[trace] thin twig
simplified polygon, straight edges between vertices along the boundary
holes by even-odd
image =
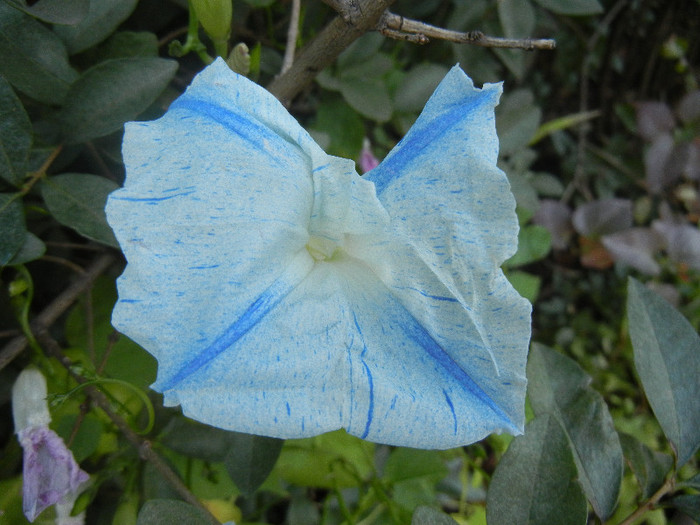
[[[292,0],[292,9],[288,32],[285,52],[281,69],[281,73],[284,73],[291,68],[294,61],[295,52],[298,35],[300,11],[300,0]]]
[[[136,433],[123,418],[114,412],[107,397],[98,389],[93,386],[86,386],[85,390],[88,396],[109,418],[125,437],[139,452],[141,458],[150,462],[173,488],[185,501],[202,510],[213,525],[220,525],[220,523],[187,487],[180,478],[157,453],[153,450],[150,442],[140,437]],[[36,334],[38,340],[47,354],[53,356],[63,365],[74,380],[81,385],[88,381],[74,372],[73,363],[63,353],[58,343],[44,329]]]
[[[499,48],[508,48],[530,50],[540,49],[551,50],[557,46],[553,39],[512,39],[488,36],[479,31],[463,32],[448,30],[398,15],[387,11],[380,20],[376,29],[387,36],[395,38],[395,34],[421,35],[425,40],[419,40],[419,43],[426,43],[431,38],[459,43],[466,43],[484,47]]]
[[[638,507],[635,511],[622,521],[618,525],[631,525],[645,514],[651,510],[653,510],[656,505],[662,498],[673,490],[675,486],[675,478],[670,476],[657,492],[652,495],[647,501]]]
[[[99,257],[83,274],[52,301],[30,324],[31,331],[35,333],[45,330],[55,322],[61,314],[65,312],[82,293],[92,285],[93,281],[109,267],[114,261],[114,257],[110,254],[106,254]],[[0,371],[24,350],[28,342],[25,335],[14,337],[0,352]]]

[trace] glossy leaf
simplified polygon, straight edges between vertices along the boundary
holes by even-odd
[[[3,232],[0,236],[0,267],[5,265],[19,252],[23,245],[27,234],[25,224],[21,201],[18,195],[5,193],[0,193],[0,232]]]
[[[423,107],[439,83],[448,71],[445,66],[438,64],[426,62],[428,63],[418,64],[409,71],[397,87],[394,102],[396,111],[407,112],[419,112]]]
[[[62,42],[54,33],[39,22],[3,2],[0,2],[0,73],[16,88],[35,100],[48,104],[60,104],[66,95],[71,84],[79,76],[68,63],[66,50]]]
[[[457,522],[453,520],[450,516],[433,508],[425,506],[420,506],[415,509],[412,518],[411,525],[457,525]]]
[[[591,379],[574,361],[559,353],[542,345],[532,344],[528,365],[528,391],[533,409],[537,415],[551,414],[559,421],[570,443],[578,472],[578,479],[597,515],[604,519],[610,516],[615,508],[623,474],[623,453],[612,419],[602,396],[589,387]]]
[[[639,228],[631,228],[603,236],[601,240],[603,245],[616,261],[632,267],[648,275],[659,275],[661,268],[654,258],[664,244],[661,235],[651,228]]]
[[[673,460],[669,455],[654,451],[629,434],[620,433],[620,439],[624,453],[632,471],[637,479],[642,490],[642,499],[648,499],[652,495],[660,488],[673,464]]]
[[[627,313],[636,369],[648,400],[666,436],[672,444],[677,456],[677,468],[686,463],[693,455],[700,444],[700,405],[697,401],[700,390],[700,336],[683,316],[662,298],[631,277],[628,283]]]
[[[490,525],[527,525],[531,524],[566,525],[586,524],[587,518],[587,507],[585,498],[576,480],[576,469],[566,435],[555,417],[546,414],[537,417],[526,426],[524,436],[516,437],[500,461],[493,475],[487,496],[487,520]]]
[[[24,242],[18,252],[17,251],[8,264],[13,265],[22,264],[39,258],[46,252],[46,245],[35,235],[27,231]]]
[[[558,14],[569,15],[591,15],[598,14],[603,12],[603,8],[598,0],[534,0],[541,6]]]
[[[524,38],[531,37],[535,27],[535,11],[529,0],[501,0],[497,3],[499,19],[507,38]]]
[[[153,499],[145,502],[139,513],[136,525],[212,525],[204,511],[182,501],[166,499]]]
[[[280,454],[284,440],[260,436],[232,432],[232,438],[230,448],[224,460],[227,472],[241,492],[246,495],[252,495],[269,475],[273,468]]]
[[[71,88],[68,99],[59,117],[68,143],[77,143],[103,136],[120,129],[126,121],[134,119],[152,104],[167,86],[178,68],[175,61],[156,58],[125,58],[105,61],[91,68],[80,77]]]
[[[118,247],[116,240],[106,220],[104,209],[107,197],[110,193],[118,188],[117,184],[107,179],[95,175],[72,173],[59,175],[44,179],[41,184],[41,193],[48,208],[54,218],[64,225],[73,229],[84,236],[111,246]]]
[[[10,85],[4,78],[0,75],[0,177],[12,185],[19,186],[24,178],[27,160],[32,141],[32,126],[22,104]]]
[[[70,25],[79,23],[87,14],[89,9],[89,0],[40,0],[29,5],[27,4],[26,0],[5,0],[11,5],[31,16],[48,23],[59,24],[66,24]]]
[[[538,225],[545,227],[550,233],[551,242],[554,249],[561,250],[567,248],[573,231],[571,223],[571,211],[567,205],[558,200],[544,199],[539,202],[539,207],[533,218],[533,222]]]
[[[138,0],[90,0],[89,11],[78,24],[67,26],[57,26],[54,30],[65,43],[68,50],[71,55],[85,50],[103,41],[129,16],[136,6]]]
[[[650,102],[640,102],[636,104],[637,128],[638,133],[646,140],[651,142],[659,136],[669,133],[675,126],[675,120],[670,108],[665,103],[649,101]]]

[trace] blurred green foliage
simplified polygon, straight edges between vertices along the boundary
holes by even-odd
[[[557,51],[526,52],[433,41],[423,47],[370,32],[355,42],[294,101],[290,110],[329,153],[358,159],[365,138],[380,160],[406,132],[445,72],[457,62],[477,83],[504,81],[504,95],[497,112],[501,165],[511,181],[521,223],[520,250],[503,268],[517,289],[534,303],[534,342],[528,369],[530,422],[523,437],[493,436],[469,447],[441,452],[393,448],[364,442],[341,431],[303,440],[282,441],[231,433],[189,421],[148,392],[156,412],[149,443],[182,478],[190,491],[221,521],[299,525],[346,523],[619,523],[636,511],[647,524],[682,523],[681,514],[700,520],[697,446],[700,441],[700,344],[696,333],[700,323],[700,92],[698,86],[700,3],[608,0],[398,0],[391,10],[398,14],[457,31],[478,30],[497,37],[556,37]],[[119,149],[124,121],[157,118],[214,54],[225,54],[241,41],[252,51],[243,57],[250,77],[264,85],[280,72],[291,3],[283,0],[234,0],[230,28],[208,9],[222,9],[216,2],[198,2],[192,11],[185,0],[0,0],[0,335],[5,343],[20,334],[98,253],[118,248],[104,217],[105,196],[122,182],[124,170]],[[202,511],[182,501],[153,464],[144,461],[113,421],[78,391],[52,406],[53,426],[92,477],[80,505],[87,509],[88,524],[209,523]],[[78,375],[96,382],[115,412],[136,431],[146,427],[146,409],[132,388],[146,390],[155,377],[156,361],[136,344],[115,334],[109,323],[118,270],[112,270],[50,328]],[[0,524],[25,523],[21,510],[21,451],[11,428],[9,385],[29,361],[38,364],[49,377],[49,391],[56,396],[70,392],[77,384],[55,358],[45,357],[35,344],[0,371]],[[311,0],[303,3],[297,45],[307,44],[335,14],[327,5]],[[51,509],[36,522],[53,524]],[[100,379],[127,381],[126,386]]]

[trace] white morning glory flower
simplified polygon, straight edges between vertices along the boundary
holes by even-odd
[[[301,438],[341,428],[370,441],[422,448],[449,448],[477,441],[492,432],[521,433],[524,422],[525,368],[530,331],[530,306],[510,285],[498,267],[516,251],[518,225],[507,178],[496,166],[498,146],[493,111],[502,90],[499,84],[477,89],[457,66],[448,73],[407,135],[368,176],[358,177],[353,161],[327,155],[271,94],[217,61],[203,71],[160,120],[127,124],[123,150],[127,173],[125,187],[110,195],[106,213],[128,261],[113,316],[113,325],[152,353],[160,364],[154,389],[163,393],[166,406],[181,405],[186,416],[221,428],[283,438]]]

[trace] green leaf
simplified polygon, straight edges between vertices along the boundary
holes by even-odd
[[[571,445],[580,484],[598,516],[604,520],[611,515],[615,507],[620,489],[624,467],[622,448],[609,411],[601,395],[589,387],[591,379],[573,360],[543,345],[533,344],[530,353],[527,370],[529,399],[536,415],[551,414],[559,421]]]
[[[673,498],[669,503],[669,505],[679,510],[697,522],[700,522],[700,495],[698,494],[679,495]]]
[[[598,0],[535,0],[539,5],[556,13],[567,15],[591,15],[598,14],[603,12],[603,8]]]
[[[384,469],[384,478],[388,481],[395,482],[422,477],[431,477],[437,480],[444,478],[448,472],[444,462],[439,451],[433,450],[424,450],[401,447],[393,450],[386,463]]]
[[[261,436],[238,433],[232,433],[231,445],[224,461],[228,474],[244,495],[252,495],[255,491],[267,478],[275,465],[280,454],[284,440]]]
[[[448,69],[445,66],[433,63],[423,63],[412,68],[398,85],[395,97],[395,110],[407,113],[412,112],[420,112],[423,108],[437,86],[447,73]]]
[[[457,525],[456,521],[446,514],[430,507],[424,506],[417,507],[412,516],[411,525]]]
[[[189,419],[177,417],[171,419],[162,433],[160,441],[167,447],[185,456],[193,457],[213,462],[223,461],[230,447],[234,436],[232,432],[195,422]]]
[[[73,25],[78,23],[87,15],[89,7],[89,0],[40,0],[32,4],[31,6],[27,5],[26,0],[5,0],[11,5],[31,16],[48,23]]]
[[[551,248],[551,239],[549,231],[544,226],[532,225],[528,225],[520,229],[518,236],[518,250],[514,256],[507,261],[506,265],[510,267],[520,266],[542,259],[548,254]]]
[[[697,399],[700,388],[700,337],[687,320],[667,302],[635,279],[629,278],[628,283],[627,311],[630,335],[634,351],[635,366],[648,400],[666,436],[672,444],[677,456],[677,469],[691,458],[700,444],[700,404]]]
[[[505,35],[508,38],[525,38],[532,37],[534,31],[536,18],[534,9],[529,0],[499,0],[497,3],[499,19]]]
[[[118,248],[118,243],[111,229],[107,223],[104,208],[108,194],[120,187],[115,183],[105,178],[88,174],[70,173],[45,178],[40,185],[42,195],[47,207],[56,220],[62,224],[75,230],[83,236],[103,243]]]
[[[518,271],[509,271],[506,275],[508,280],[518,293],[532,303],[534,303],[538,296],[541,284],[541,277],[526,272]]]
[[[565,525],[585,524],[587,520],[587,507],[585,498],[576,479],[576,469],[566,435],[555,417],[546,414],[537,417],[526,426],[524,436],[516,437],[500,461],[493,475],[486,499],[487,522],[491,525],[528,525],[532,524]]]
[[[673,464],[673,460],[669,455],[654,451],[629,434],[621,433],[620,440],[623,448],[624,454],[629,463],[631,469],[637,479],[642,490],[642,498],[647,499],[653,495],[661,486],[664,482],[665,478]]]
[[[76,462],[80,463],[94,453],[97,449],[104,430],[103,425],[99,418],[91,413],[87,413],[81,420],[77,432],[74,436],[73,433],[78,416],[74,414],[64,416],[55,424],[55,432],[67,442],[72,437],[70,448],[75,458]]]
[[[146,502],[139,513],[136,525],[211,525],[206,513],[200,509],[182,501],[167,499],[154,499]]]
[[[341,93],[350,106],[365,117],[380,123],[385,122],[390,119],[392,112],[392,102],[385,84],[382,80],[375,78],[362,79],[355,77],[347,77],[343,76],[341,79]]]
[[[105,61],[91,68],[80,77],[71,88],[65,105],[60,115],[60,119],[68,143],[78,143],[106,135],[120,129],[124,123],[135,118],[152,104],[167,86],[177,70],[177,62],[159,58],[126,58]]]
[[[599,110],[592,110],[563,116],[544,123],[537,130],[537,131],[530,141],[528,145],[532,146],[544,138],[558,131],[564,130],[602,115]]]
[[[99,46],[99,54],[101,61],[110,59],[134,57],[158,57],[158,42],[155,34],[147,31],[136,32],[128,31],[121,31],[115,33]]]
[[[338,488],[359,487],[374,471],[374,444],[347,434],[344,429],[320,435],[312,438],[287,440],[275,469],[276,473],[287,482],[304,487]]]
[[[700,490],[700,473],[695,475],[691,478],[683,482],[682,482],[677,485],[679,488],[682,487],[692,488],[698,490]]]
[[[0,177],[14,186],[19,186],[24,178],[26,165],[32,142],[32,126],[22,104],[4,77],[0,76]]]
[[[530,141],[537,131],[541,120],[541,109],[535,105],[533,94],[529,90],[518,89],[503,97],[501,104],[496,108],[496,119],[501,155],[509,155],[526,146]]]
[[[24,264],[25,263],[39,258],[44,255],[46,248],[45,244],[35,235],[27,231],[26,233],[24,242],[19,250],[8,263],[10,265]]]
[[[26,238],[26,230],[20,195],[16,194],[0,193],[0,232],[3,232],[0,236],[0,267],[5,265],[21,250]]]
[[[58,105],[63,101],[71,84],[77,79],[78,75],[69,65],[66,50],[61,40],[50,30],[40,23],[3,2],[0,2],[0,73],[17,89],[39,102]]]
[[[340,97],[336,95],[331,95],[318,106],[314,130],[326,133],[331,137],[330,145],[325,149],[329,154],[354,159],[358,158],[365,133],[363,121],[353,109]]]
[[[90,0],[88,14],[77,24],[70,26],[58,26],[53,29],[64,42],[71,55],[85,50],[106,39],[133,11],[137,4],[137,0]]]
[[[157,363],[154,357],[130,339],[122,335],[114,342],[113,337],[116,331],[111,324],[111,314],[117,298],[115,280],[101,277],[96,280],[92,288],[89,305],[82,297],[67,317],[64,330],[67,340],[71,346],[82,350],[85,356],[89,356],[89,349],[94,347],[96,360],[100,362],[107,358],[104,371],[109,377],[126,381],[140,388],[145,388],[154,382],[156,377]],[[108,356],[103,355],[106,348],[111,348]],[[86,315],[89,306],[90,315]]]

